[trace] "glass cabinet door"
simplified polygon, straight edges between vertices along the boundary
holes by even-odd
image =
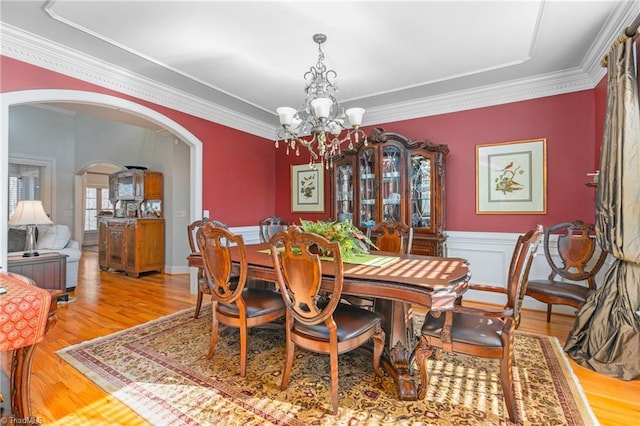
[[[353,221],[353,196],[354,198],[353,174],[352,163],[337,165],[335,175],[336,180],[335,185],[336,220],[343,221],[348,220]]]
[[[123,173],[118,176],[117,182],[116,193],[116,197],[120,199],[134,199],[134,177],[132,173],[128,172],[129,173]]]
[[[376,200],[375,157],[375,152],[374,148],[370,147],[362,150],[358,159],[358,164],[360,176],[359,201],[360,201],[359,223],[355,224],[365,227],[369,227],[375,225]]]
[[[382,180],[381,196],[382,198],[382,221],[396,221],[401,222],[401,175],[400,171],[401,159],[401,148],[394,146],[385,146],[382,152],[381,172]]]
[[[431,200],[431,158],[418,154],[413,154],[411,157],[410,167],[411,179],[411,225],[415,228],[419,227],[426,228],[431,228],[431,213],[432,209]]]

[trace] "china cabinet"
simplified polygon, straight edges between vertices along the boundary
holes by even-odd
[[[412,253],[435,256],[444,256],[446,237],[444,233],[445,201],[445,158],[448,153],[448,145],[434,144],[427,140],[410,140],[398,134],[385,132],[380,128],[374,128],[370,134],[366,145],[363,141],[351,151],[345,151],[332,160],[331,175],[331,214],[334,219],[341,220],[350,219],[355,225],[364,228],[370,227],[381,221],[389,221],[393,220],[403,222],[414,228],[414,236]]]
[[[118,172],[110,175],[110,197],[114,210],[112,215],[98,219],[99,246],[98,260],[100,268],[104,270],[111,269],[124,272],[131,276],[138,277],[141,272],[164,271],[164,221],[162,212],[163,190],[162,173],[137,169]]]

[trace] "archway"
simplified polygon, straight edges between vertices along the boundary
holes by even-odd
[[[87,165],[76,172],[75,177],[75,185],[74,204],[75,208],[74,233],[76,239],[80,244],[84,251],[86,244],[98,246],[98,235],[97,231],[86,231],[85,228],[86,191],[88,187],[96,187],[104,190],[108,190],[108,175],[124,169],[123,166],[112,161],[106,160]],[[99,177],[101,182],[89,182],[93,179],[97,180]]]
[[[91,92],[72,90],[45,89],[41,90],[30,90],[2,93],[0,108],[0,152],[2,160],[0,164],[0,179],[6,183],[8,179],[9,124],[9,107],[16,105],[49,102],[63,102],[80,103],[115,108],[144,118],[168,130],[187,144],[190,150],[190,173],[189,177],[190,187],[190,214],[193,220],[202,210],[202,142],[188,130],[176,122],[152,109],[128,100],[114,96]],[[0,266],[6,270],[7,266],[7,246],[6,242],[8,217],[6,209],[0,209]],[[7,185],[0,185],[0,205],[7,205],[8,199]],[[191,291],[195,293],[196,289],[195,273],[191,272]]]

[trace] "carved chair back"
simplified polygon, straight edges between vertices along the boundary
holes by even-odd
[[[500,359],[501,384],[509,417],[512,422],[517,423],[521,421],[516,398],[516,380],[513,366],[514,354],[514,334],[520,320],[520,312],[523,296],[527,286],[528,276],[534,257],[543,234],[542,227],[538,227],[517,238],[508,274],[508,281],[506,291],[507,301],[505,307],[501,310],[468,307],[460,304],[455,305],[454,309],[438,317],[427,315],[422,328],[420,341],[415,350],[420,376],[420,384],[418,388],[418,399],[425,398],[429,381],[426,361],[434,352],[439,353],[443,351],[459,353],[487,358]],[[473,285],[469,289],[492,291],[498,291],[495,286]]]
[[[317,234],[304,232],[298,227],[294,225],[275,235],[271,241],[271,249],[276,275],[285,304],[294,318],[302,324],[315,325],[330,319],[340,300],[343,283],[343,263],[339,243],[329,241],[325,238]],[[330,291],[330,297],[324,292],[320,291],[322,280],[322,265],[319,253],[330,253],[335,274]]]
[[[367,229],[367,235],[377,247],[378,250],[396,253],[405,254],[411,253],[413,237],[413,229],[404,223],[393,221],[389,222],[383,221],[370,228]]]
[[[210,222],[198,228],[197,233],[197,242],[203,261],[205,273],[208,279],[212,295],[220,303],[228,304],[236,302],[243,290],[246,282],[247,266],[245,246],[242,236],[233,234],[227,229],[216,226]],[[236,245],[240,253],[240,267],[239,276],[232,272],[233,266],[230,251],[231,245]]]
[[[545,256],[552,270],[548,280],[553,281],[557,275],[571,281],[582,281],[586,280],[590,289],[596,289],[595,276],[603,266],[607,255],[606,251],[598,248],[595,237],[595,230],[593,225],[587,224],[579,220],[569,223],[563,223],[548,227],[545,231],[544,248]],[[556,246],[558,257],[557,261],[553,256],[552,249],[553,244],[550,237],[553,233],[558,235]]]
[[[195,221],[188,225],[187,226],[187,231],[189,247],[191,252],[196,252],[199,250],[197,245],[195,241],[196,233],[198,229],[208,223],[211,223],[215,226],[223,228],[228,229],[227,225],[219,221],[210,219],[206,217]]]
[[[281,230],[285,229],[289,226],[289,222],[282,218],[275,216],[271,216],[273,217],[268,217],[260,221],[259,224],[260,239],[262,243],[268,242],[271,237]]]

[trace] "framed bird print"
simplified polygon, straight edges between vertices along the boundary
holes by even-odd
[[[292,212],[324,212],[324,175],[322,166],[313,168],[308,164],[302,165],[291,165],[291,186]]]
[[[546,138],[501,143],[476,145],[476,214],[546,214]]]

